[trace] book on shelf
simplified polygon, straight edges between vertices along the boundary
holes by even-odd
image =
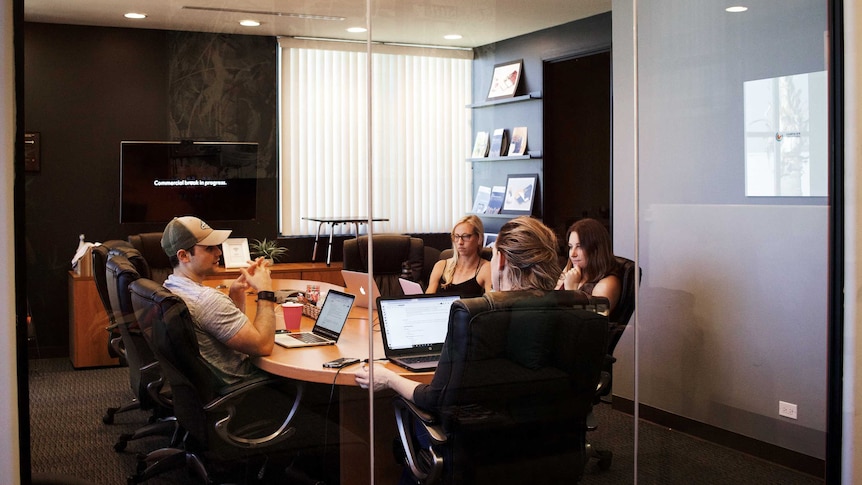
[[[490,201],[491,188],[486,186],[479,186],[477,192],[473,205],[472,212],[476,214],[483,214],[488,207],[489,199]]]
[[[522,156],[525,154],[527,145],[527,127],[515,127],[513,130],[511,143],[508,150],[508,156]]]
[[[488,132],[482,131],[477,132],[475,143],[472,152],[472,158],[483,158],[488,156],[489,146],[489,136]]]
[[[494,130],[493,134],[491,138],[489,153],[489,157],[497,157],[506,156],[509,143],[508,142],[508,130],[504,128],[499,128]]]
[[[505,193],[506,189],[505,186],[493,186],[491,190],[490,196],[487,208],[485,211],[485,214],[499,214],[502,208],[505,197]]]

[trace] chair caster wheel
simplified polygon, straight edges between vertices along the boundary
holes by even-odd
[[[598,468],[602,471],[607,471],[611,466],[613,455],[612,451],[597,451],[598,459]]]
[[[105,412],[107,413],[103,416],[102,420],[104,424],[113,424],[114,422],[114,415],[118,409],[119,408],[110,408]]]
[[[117,452],[121,452],[125,450],[127,446],[128,440],[132,437],[129,435],[121,435],[118,439],[113,448]]]

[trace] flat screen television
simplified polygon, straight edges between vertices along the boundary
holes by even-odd
[[[258,164],[258,144],[253,142],[145,141],[122,141],[120,152],[120,223],[166,223],[176,216],[194,215],[206,221],[239,221],[255,219]]]

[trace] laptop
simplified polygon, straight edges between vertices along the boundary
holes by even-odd
[[[392,297],[382,297],[377,300],[378,315],[384,347],[385,356],[389,361],[412,371],[428,371],[436,369],[447,333],[451,304],[460,298],[456,295],[423,294],[419,295]]]
[[[424,293],[419,283],[409,280],[403,278],[399,278],[399,282],[402,289],[404,295],[416,295]]]
[[[372,278],[370,290],[367,288],[368,284],[368,273],[345,270],[342,270],[342,276],[345,282],[346,288],[346,292],[355,295],[356,298],[355,303],[357,307],[366,308],[373,308],[375,300],[381,295],[375,281]]]
[[[312,331],[308,332],[277,333],[275,337],[275,343],[288,348],[328,345],[336,344],[345,324],[354,300],[353,295],[333,290],[329,290]]]

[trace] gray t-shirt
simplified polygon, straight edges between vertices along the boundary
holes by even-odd
[[[250,319],[239,309],[227,295],[213,288],[205,286],[185,277],[171,274],[163,285],[173,293],[183,299],[188,308],[194,324],[201,355],[217,377],[227,386],[263,372],[252,364],[248,355],[231,349],[225,345]]]

